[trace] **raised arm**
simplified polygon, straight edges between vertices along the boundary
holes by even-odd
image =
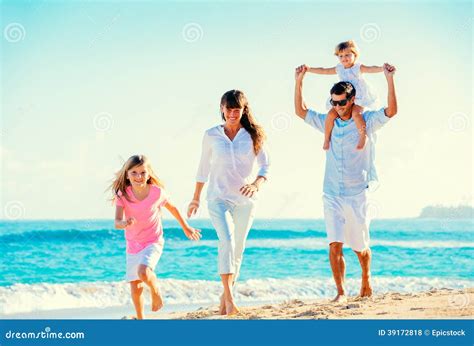
[[[363,73],[379,73],[384,71],[384,70],[383,66],[371,66],[361,65],[360,68],[360,72]]]
[[[296,115],[305,120],[306,114],[308,109],[305,103],[302,95],[303,83],[304,76],[307,70],[307,65],[301,65],[295,69],[295,86],[294,101],[295,111]]]
[[[335,67],[328,68],[314,67],[307,67],[307,72],[318,74],[327,75],[333,75],[337,74],[336,69]]]
[[[387,106],[384,111],[386,116],[390,118],[397,114],[397,102],[395,89],[394,82],[394,75],[396,71],[395,67],[387,63],[385,63],[383,67],[385,76],[387,81],[388,91],[388,97]]]

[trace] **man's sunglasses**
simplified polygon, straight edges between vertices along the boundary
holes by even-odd
[[[346,99],[338,101],[336,101],[331,99],[330,102],[331,105],[334,106],[340,105],[341,106],[345,106],[349,100],[349,99],[346,98]]]

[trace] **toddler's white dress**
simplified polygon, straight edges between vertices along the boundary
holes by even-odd
[[[372,91],[370,86],[363,77],[363,75],[360,71],[361,63],[356,63],[350,68],[346,68],[340,63],[336,65],[336,71],[341,82],[342,81],[347,81],[352,83],[356,89],[355,104],[365,108],[365,110],[371,109],[375,109],[376,105],[377,97]],[[326,106],[328,110],[332,108],[329,96]]]

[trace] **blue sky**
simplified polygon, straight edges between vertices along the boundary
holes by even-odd
[[[114,213],[103,191],[123,160],[136,153],[147,155],[178,206],[183,209],[192,196],[203,131],[219,123],[218,102],[226,90],[237,88],[245,91],[256,116],[267,132],[273,166],[271,179],[261,192],[258,217],[323,217],[321,196],[325,156],[322,146],[323,138],[293,114],[294,67],[302,63],[314,66],[334,66],[337,62],[333,54],[334,46],[341,41],[354,38],[361,49],[360,63],[368,64],[392,63],[397,67],[396,82],[400,113],[380,131],[377,149],[377,164],[381,186],[369,196],[374,213],[381,218],[415,216],[427,204],[473,204],[472,146],[472,37],[473,15],[471,2],[277,2],[94,2],[2,1],[1,80],[1,218],[110,218]],[[305,97],[308,104],[323,112],[328,92],[337,77],[309,75],[305,82]],[[367,76],[383,106],[386,101],[386,84],[382,73]],[[207,217],[205,207],[199,216]]]

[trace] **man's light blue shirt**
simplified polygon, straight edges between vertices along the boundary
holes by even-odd
[[[323,192],[330,195],[339,196],[351,196],[359,194],[372,183],[378,180],[375,168],[375,145],[376,139],[375,132],[388,122],[390,118],[385,115],[384,108],[379,109],[381,110],[363,112],[363,117],[366,123],[366,131],[369,138],[363,150],[357,150],[356,148],[359,138],[359,133],[354,121],[352,118],[346,121],[344,121],[339,118],[335,120],[331,136],[330,148],[326,153],[326,160],[325,175],[323,187]],[[323,133],[325,128],[325,122],[327,115],[308,109],[305,119],[305,122]]]

